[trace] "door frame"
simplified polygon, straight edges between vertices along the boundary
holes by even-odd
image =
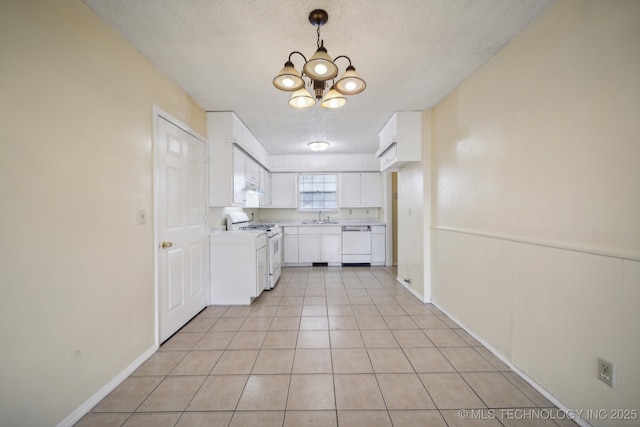
[[[155,105],[152,105],[153,138],[152,144],[153,164],[153,224],[154,230],[153,243],[154,265],[154,335],[155,347],[159,349],[160,343],[160,321],[159,317],[160,313],[159,266],[159,252],[160,238],[158,215],[159,211],[159,197],[158,192],[160,187],[159,182],[159,146],[158,142],[159,134],[159,122],[162,118],[204,143],[205,147],[205,173],[208,175],[209,144],[206,138],[173,116]],[[207,177],[205,192],[205,205],[208,209],[209,185],[209,180]],[[205,245],[207,253],[206,259],[209,259],[209,245]],[[207,290],[207,304],[210,304],[210,292]],[[206,273],[206,280],[208,283],[209,277],[209,272]],[[208,223],[208,215],[205,215],[205,223]]]

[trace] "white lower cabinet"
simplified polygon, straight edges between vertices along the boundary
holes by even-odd
[[[304,263],[322,262],[321,257],[321,235],[308,235],[304,234],[299,236],[299,262]]]
[[[321,235],[321,262],[326,262],[331,265],[335,264],[340,265],[342,264],[342,237],[341,232],[337,234],[329,234]]]
[[[210,234],[210,305],[250,305],[254,298],[258,297],[266,287],[268,278],[267,255],[267,240],[266,233],[242,232],[225,232]]]
[[[342,231],[340,226],[302,226],[298,228],[299,236],[299,248],[298,252],[299,258],[299,263],[325,263],[336,266],[341,265],[342,261]]]
[[[343,235],[341,226],[317,225],[307,226],[283,226],[284,256],[284,266],[303,265],[309,265],[315,263],[327,263],[331,266],[341,266],[343,262]],[[385,265],[386,258],[385,237],[385,226],[371,226],[371,265]]]
[[[283,229],[284,238],[283,236],[284,248],[284,265],[290,265],[299,263],[299,245],[298,226],[285,226]]]
[[[379,226],[371,226],[371,265],[377,265],[375,266],[385,265],[386,259],[386,229],[384,225]]]

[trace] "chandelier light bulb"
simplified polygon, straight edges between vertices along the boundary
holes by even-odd
[[[285,78],[284,80],[283,78],[282,84],[287,87],[293,87],[294,85],[294,81],[290,78]]]
[[[333,78],[338,74],[338,69],[328,54],[326,49],[322,46],[320,46],[315,53],[303,67],[304,74],[314,80],[318,80],[325,81]]]
[[[356,71],[352,65],[349,65],[345,72],[335,84],[335,87],[337,91],[345,95],[353,95],[357,94],[361,92],[366,88],[366,84]]]
[[[325,64],[317,64],[314,68],[315,72],[320,75],[324,75],[326,74],[328,70]]]
[[[322,107],[332,109],[340,108],[346,104],[346,99],[343,95],[336,91],[333,85],[326,95],[324,99],[321,104]]]
[[[293,93],[289,101],[289,105],[295,108],[307,108],[315,105],[316,101],[306,89],[302,88],[294,92]]]
[[[288,91],[294,91],[304,87],[304,81],[299,72],[295,68],[291,61],[287,61],[282,69],[274,79],[273,83],[275,87],[281,90]]]

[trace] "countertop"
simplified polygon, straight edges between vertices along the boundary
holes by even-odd
[[[209,235],[235,235],[233,234],[242,235],[253,235],[255,238],[261,235],[266,234],[266,230],[243,230],[227,231],[223,225],[218,227],[211,227],[209,231]]]
[[[312,220],[280,220],[260,221],[257,223],[266,223],[279,225],[280,227],[293,226],[291,227],[308,226],[320,227],[327,226],[360,225],[379,226],[385,226],[386,224],[374,219],[340,219],[338,220],[333,220],[329,223],[318,224],[314,222],[309,222]],[[227,231],[224,226],[210,227],[210,235],[219,234],[253,233],[257,236],[266,232],[263,230],[251,230],[231,231]]]
[[[312,220],[284,220],[264,221],[268,223],[273,223],[278,225],[282,227],[289,226],[332,226],[355,225],[383,226],[387,225],[374,219],[338,219],[336,220],[332,220],[328,223],[323,223],[319,224],[311,221]]]

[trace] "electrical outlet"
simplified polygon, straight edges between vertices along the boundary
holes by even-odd
[[[612,363],[605,360],[601,358],[598,358],[598,370],[597,372],[598,378],[606,384],[615,389],[615,365]]]

